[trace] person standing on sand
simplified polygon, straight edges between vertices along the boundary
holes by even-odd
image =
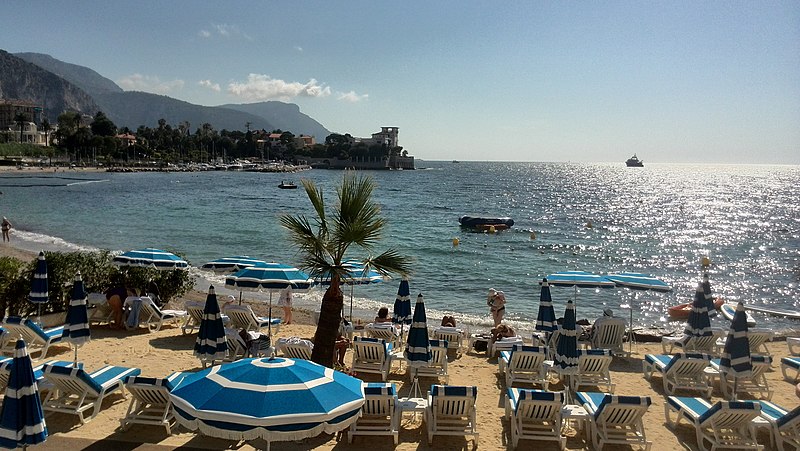
[[[4,218],[3,216],[1,228],[2,230],[2,241],[5,242],[10,242],[10,232],[12,225],[5,216]]]
[[[497,291],[493,288],[490,288],[487,300],[487,304],[490,308],[490,312],[495,326],[496,328],[502,322],[505,312],[506,299],[503,291]]]
[[[283,320],[284,324],[292,324],[292,291],[291,287],[286,287],[281,293],[278,303],[278,305],[282,307],[284,311],[284,316]]]

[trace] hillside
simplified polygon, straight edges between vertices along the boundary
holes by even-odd
[[[123,90],[111,80],[106,78],[89,68],[61,61],[54,58],[49,55],[37,53],[16,53],[15,56],[38,66],[61,77],[82,89],[91,96],[108,93],[123,92]]]
[[[51,123],[55,123],[58,115],[68,110],[94,115],[99,109],[97,103],[87,93],[77,86],[37,65],[30,63],[0,49],[0,98],[30,101],[44,105],[45,116]]]
[[[302,134],[314,136],[317,142],[324,142],[325,138],[331,134],[322,124],[305,114],[301,112],[298,105],[276,101],[263,102],[247,104],[231,104],[221,105],[220,107],[241,111],[256,115],[264,118],[272,124],[275,129],[287,130],[297,135]]]

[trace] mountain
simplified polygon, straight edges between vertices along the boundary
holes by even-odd
[[[112,81],[89,68],[61,61],[54,58],[49,55],[37,53],[16,53],[15,56],[38,66],[61,77],[84,90],[88,94],[93,96],[99,94],[123,92],[122,88]]]
[[[296,135],[304,134],[314,136],[318,143],[323,142],[327,136],[331,134],[322,124],[305,114],[301,112],[298,105],[276,101],[263,102],[246,104],[230,104],[222,105],[219,107],[242,111],[262,117],[269,121],[275,129],[280,129],[286,131],[290,131]]]
[[[76,111],[87,114],[95,114],[99,109],[93,98],[80,88],[55,74],[0,49],[0,98],[7,99],[30,101],[43,105],[45,117],[55,125],[58,115],[67,110]]]

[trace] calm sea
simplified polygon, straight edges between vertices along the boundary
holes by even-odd
[[[648,164],[646,168],[627,168],[620,164],[437,162],[419,161],[420,170],[369,172],[379,183],[375,195],[390,223],[377,253],[392,246],[415,259],[411,288],[413,297],[422,292],[430,318],[438,320],[446,311],[470,323],[486,324],[489,319],[484,297],[490,286],[506,292],[508,320],[529,329],[538,309],[539,281],[548,274],[564,270],[582,270],[601,274],[622,271],[644,272],[663,279],[675,287],[672,293],[660,294],[619,289],[601,290],[558,288],[551,290],[559,314],[568,298],[577,296],[578,317],[592,320],[607,306],[619,316],[629,317],[619,304],[633,303],[635,323],[640,326],[671,327],[666,314],[667,306],[690,301],[703,272],[699,262],[704,255],[711,259],[710,277],[714,294],[730,300],[797,312],[800,302],[800,171],[797,166],[683,165]],[[0,212],[15,225],[15,245],[29,249],[106,249],[121,251],[149,246],[181,252],[195,267],[221,256],[245,255],[294,265],[299,259],[277,219],[284,214],[313,214],[303,189],[282,191],[276,187],[282,179],[311,178],[325,190],[329,204],[335,201],[334,187],[343,175],[339,171],[313,170],[295,175],[239,172],[99,174],[64,173],[37,175],[21,172],[0,175]],[[357,314],[370,315],[380,304],[392,304],[400,281],[396,278],[379,284],[353,287],[352,298]],[[466,213],[511,217],[517,222],[512,229],[494,234],[474,233],[460,229],[457,219]],[[754,314],[760,326],[780,329],[797,328],[799,322]],[[210,282],[220,285],[222,278],[193,269],[201,290]],[[323,292],[314,290],[298,301],[310,307],[317,305]]]

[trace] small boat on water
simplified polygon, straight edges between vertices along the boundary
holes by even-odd
[[[632,157],[627,160],[626,161],[626,166],[629,167],[644,167],[643,160],[638,159],[637,155],[635,153]]]
[[[283,181],[277,186],[281,189],[296,189],[297,187],[297,185],[291,182],[287,182]]]
[[[507,217],[485,217],[463,216],[458,220],[462,227],[475,228],[473,229],[484,231],[495,231],[507,229],[514,225],[514,219]]]
[[[684,320],[688,318],[692,308],[692,303],[690,302],[688,303],[680,304],[675,306],[669,307],[668,310],[669,318],[677,320]],[[714,300],[714,307],[719,310],[723,305],[724,301],[718,298]]]

